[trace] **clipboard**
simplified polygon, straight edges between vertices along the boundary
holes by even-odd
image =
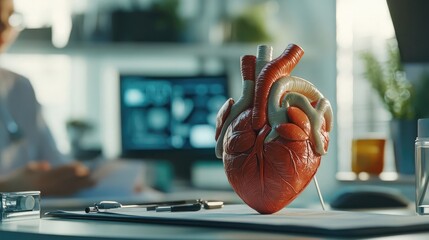
[[[92,213],[88,214],[83,211],[57,211],[46,213],[44,217],[52,217],[72,219],[98,220],[142,223],[210,227],[228,229],[237,229],[253,231],[263,231],[294,234],[300,234],[333,237],[368,237],[429,231],[429,218],[418,216],[392,215],[357,212],[335,211],[324,211],[318,210],[286,208],[275,214],[269,215],[262,215],[245,205],[241,204],[239,205],[226,205],[221,209],[207,210],[203,210],[196,212],[152,212],[137,208],[129,208],[115,209],[102,213]]]

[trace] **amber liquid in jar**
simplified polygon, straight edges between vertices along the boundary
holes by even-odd
[[[352,171],[357,174],[364,172],[370,174],[379,175],[383,171],[384,163],[384,150],[386,139],[353,139],[352,144]]]

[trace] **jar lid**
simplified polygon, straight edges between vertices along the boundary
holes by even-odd
[[[429,138],[429,118],[426,118],[422,119],[418,119],[418,137],[421,138]]]

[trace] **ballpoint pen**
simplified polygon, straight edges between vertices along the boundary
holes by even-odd
[[[110,209],[123,208],[146,208],[147,211],[155,211],[159,212],[164,211],[169,211],[173,212],[182,211],[197,211],[204,207],[204,209],[214,209],[223,207],[223,201],[209,201],[198,199],[194,199],[192,200],[169,201],[163,202],[154,202],[141,204],[129,205],[123,205],[116,201],[103,201],[96,203],[92,206],[85,208],[85,213],[98,212],[103,212]]]
[[[158,212],[163,212],[167,211],[174,212],[195,211],[199,211],[201,209],[201,205],[200,203],[197,203],[193,204],[185,204],[181,205],[165,206],[160,206],[156,207],[155,211]]]
[[[123,205],[120,203],[116,201],[102,201],[98,203],[95,203],[94,206],[90,206],[85,208],[85,212],[87,213],[94,212],[98,212],[110,209],[121,208],[136,208],[138,207],[145,208],[149,211],[154,210],[156,210],[156,207],[161,206],[188,204],[198,203],[202,200],[198,199],[193,199],[191,200],[180,200],[176,201],[154,202],[150,202],[141,204]]]
[[[223,202],[221,201],[211,201],[199,200],[199,202],[198,203],[188,204],[172,205],[168,206],[157,206],[155,209],[156,212],[160,212],[169,211],[174,212],[193,211],[199,211],[202,207],[205,209],[215,209],[222,208],[223,206]]]

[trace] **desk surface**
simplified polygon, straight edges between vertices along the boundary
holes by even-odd
[[[44,239],[48,240],[53,239],[251,239],[322,239],[318,236],[265,232],[248,230],[239,230],[220,228],[197,227],[156,224],[105,221],[66,219],[62,219],[45,217],[41,219],[7,222],[0,223],[0,239]],[[375,239],[429,239],[429,228],[428,231],[419,233],[380,237]]]
[[[39,220],[32,220],[9,222],[0,223],[0,239],[42,239],[46,240],[57,239],[250,239],[321,239],[320,237],[314,236],[308,236],[249,231],[212,228],[176,226],[153,224],[128,223],[101,221],[73,220],[68,220],[48,218],[44,218]],[[392,236],[387,236],[373,239],[429,239],[429,232],[423,233]]]
[[[133,223],[87,220],[63,219],[44,217],[42,219],[21,221],[7,222],[0,223],[0,239],[44,239],[48,240],[53,239],[250,239],[248,240],[257,239],[321,239],[320,237],[316,236],[276,233],[228,229],[201,227],[180,226],[140,223]],[[422,233],[383,237],[373,239],[429,239],[429,228],[428,232]],[[378,213],[386,213],[401,214],[400,212],[390,211],[382,211]],[[54,204],[50,207],[58,209],[58,206]],[[81,210],[83,206],[79,206],[76,210]],[[86,203],[80,203],[87,207]]]
[[[253,232],[237,230],[222,229],[198,227],[190,227],[152,224],[128,223],[101,221],[73,220],[62,220],[50,218],[45,218],[38,220],[31,220],[0,223],[0,239],[44,239],[48,240],[53,239],[144,239],[250,239],[284,239],[285,235],[265,232]],[[318,239],[316,238],[306,238],[309,239]],[[287,235],[291,237],[294,235]]]

